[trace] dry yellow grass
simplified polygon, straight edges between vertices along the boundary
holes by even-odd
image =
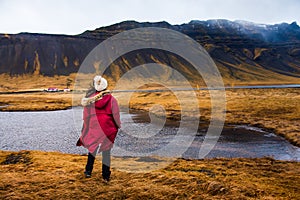
[[[71,108],[72,104],[72,93],[65,93],[61,92],[57,93],[37,92],[37,93],[15,94],[1,94],[0,97],[0,106],[3,106],[0,110],[5,111],[38,111],[45,110],[43,111],[59,110],[64,109]],[[5,106],[8,105],[7,107]]]
[[[70,87],[72,88],[74,84],[74,80],[76,76],[76,74],[72,74],[68,76],[58,76],[50,77],[38,75],[29,75],[10,76],[6,74],[0,74],[0,92],[13,91],[34,90],[41,90],[46,89],[50,87],[56,87],[60,89],[63,89],[67,87],[67,83],[68,79],[72,80]]]
[[[1,170],[0,179],[0,193],[1,199],[297,199],[300,194],[299,190],[300,184],[300,162],[293,162],[277,161],[270,158],[254,159],[218,159],[188,160],[178,159],[170,165],[165,168],[147,173],[129,173],[121,171],[116,168],[112,168],[112,180],[108,183],[103,182],[101,176],[101,163],[96,159],[95,168],[92,178],[88,179],[84,178],[83,172],[87,156],[63,154],[55,152],[24,151],[18,152],[14,152],[0,151],[0,166]],[[113,158],[112,163],[116,166],[121,162],[126,162],[126,158]],[[132,159],[127,162],[131,163]],[[140,163],[146,165],[148,163]]]
[[[227,114],[226,119],[228,123],[239,124],[249,124],[271,130],[277,134],[283,136],[295,145],[300,146],[300,89],[258,89],[252,90],[232,90],[227,92]]]
[[[288,88],[286,89],[232,89],[226,91],[226,124],[248,124],[253,126],[260,127],[273,132],[284,137],[295,145],[300,146],[300,90],[297,88]],[[163,105],[169,118],[180,119],[180,112],[181,108],[176,97],[170,92],[158,93],[134,93],[131,98],[130,107],[134,109],[147,110],[156,104]],[[209,121],[211,115],[210,111],[211,109],[210,96],[208,91],[199,91],[197,94],[200,112],[202,121]],[[122,95],[128,95],[124,93],[125,94],[115,94],[120,100],[120,105],[124,104]],[[181,95],[184,99],[189,100],[188,96]],[[192,116],[194,112],[191,107],[190,113]]]
[[[135,199],[297,199],[300,195],[299,191],[300,183],[300,162],[293,162],[277,161],[269,158],[257,159],[229,159],[177,160],[166,168],[146,173],[130,173],[119,170],[133,165],[148,167],[159,163],[140,162],[138,158],[113,158],[112,180],[108,184],[103,182],[100,173],[101,163],[97,160],[94,173],[92,179],[85,179],[82,174],[86,160],[86,156],[64,154],[52,152],[27,151],[17,152],[0,151],[0,197],[4,199]],[[237,89],[226,91],[227,106],[226,119],[226,124],[249,124],[272,130],[274,132],[285,137],[296,145],[300,146],[300,89]],[[49,110],[66,109],[72,106],[72,93],[45,93],[12,94],[0,94],[0,106],[9,105],[0,109],[13,111],[26,110]],[[169,118],[179,119],[181,107],[176,97],[170,92],[159,93],[134,93],[130,99],[130,108],[147,110],[157,103],[163,105]],[[1,80],[1,91],[29,90],[35,87],[40,80],[24,80],[20,86],[13,85],[13,81],[5,83],[5,81],[12,80],[8,76]],[[199,91],[197,95],[202,121],[209,121],[210,115],[210,97],[208,91]],[[67,77],[46,78],[40,77],[47,85],[40,85],[38,89],[43,89],[50,85],[55,87],[64,88]],[[129,93],[115,93],[121,106],[128,106],[123,100],[124,95]],[[82,97],[78,95],[76,105]],[[10,155],[9,163],[4,163]],[[183,96],[188,101],[190,96]],[[14,160],[17,164],[12,164]]]

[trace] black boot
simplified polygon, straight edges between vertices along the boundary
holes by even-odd
[[[110,172],[110,167],[104,164],[102,164],[102,176],[105,181],[109,181],[110,180],[111,170]]]
[[[111,172],[110,170],[111,154],[110,156],[111,152],[110,150],[106,150],[108,151],[103,151],[102,154],[102,176],[105,181],[109,181],[110,179]]]
[[[84,173],[86,178],[90,178],[92,173],[94,163],[95,159],[95,156],[93,154],[89,153],[88,156],[87,165],[86,163],[85,171]]]

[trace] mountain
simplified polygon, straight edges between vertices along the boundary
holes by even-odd
[[[126,21],[109,26],[103,27],[77,35],[59,35],[30,33],[10,34],[0,34],[0,73],[8,73],[12,75],[27,74],[39,74],[47,76],[62,75],[66,75],[77,72],[86,55],[97,45],[104,40],[116,34],[126,30],[143,27],[158,27],[171,29],[180,32],[189,36],[202,45],[209,53],[215,62],[227,83],[268,82],[300,82],[300,38],[300,28],[295,21],[290,24],[284,23],[271,25],[259,24],[243,21],[213,20],[202,21],[194,20],[188,23],[179,25],[172,25],[166,22],[159,22],[153,23],[145,22],[141,23],[134,21]],[[196,78],[194,72],[189,63],[177,56],[160,50],[149,49],[145,49],[137,52],[131,52],[118,58],[107,72],[107,76],[112,76],[116,80],[124,73],[133,67],[145,63],[156,62],[166,64],[173,67],[192,79]]]

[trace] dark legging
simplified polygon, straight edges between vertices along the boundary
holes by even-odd
[[[111,171],[110,173],[111,154],[111,150],[107,150],[102,152],[102,174],[103,178],[108,180],[110,176]],[[96,154],[93,154],[89,152],[88,157],[87,163],[86,166],[86,171],[91,173],[92,172]]]

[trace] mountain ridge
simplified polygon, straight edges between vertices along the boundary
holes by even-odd
[[[7,73],[12,75],[29,74],[38,74],[47,76],[62,75],[67,75],[71,73],[76,73],[85,57],[96,45],[108,38],[123,31],[136,28],[149,27],[155,27],[166,28],[181,32],[192,38],[204,47],[211,56],[218,67],[223,77],[229,80],[227,82],[272,81],[281,80],[285,82],[295,82],[300,76],[300,28],[295,21],[291,24],[285,23],[271,25],[259,24],[243,21],[232,21],[221,19],[204,21],[192,20],[188,23],[179,25],[172,25],[165,21],[159,22],[147,22],[125,21],[108,26],[98,28],[94,30],[89,30],[77,35],[67,35],[32,33],[6,34],[0,34],[0,73]],[[164,64],[170,64],[169,59],[173,59],[173,67],[191,73],[190,66],[183,65],[182,60],[166,55],[161,52],[148,51],[142,51],[140,55],[145,58],[137,62],[137,55],[131,54],[126,56],[122,56],[113,63],[120,68],[116,73],[112,68],[107,76],[115,76],[120,77],[124,72],[141,63],[149,62],[153,61]]]

